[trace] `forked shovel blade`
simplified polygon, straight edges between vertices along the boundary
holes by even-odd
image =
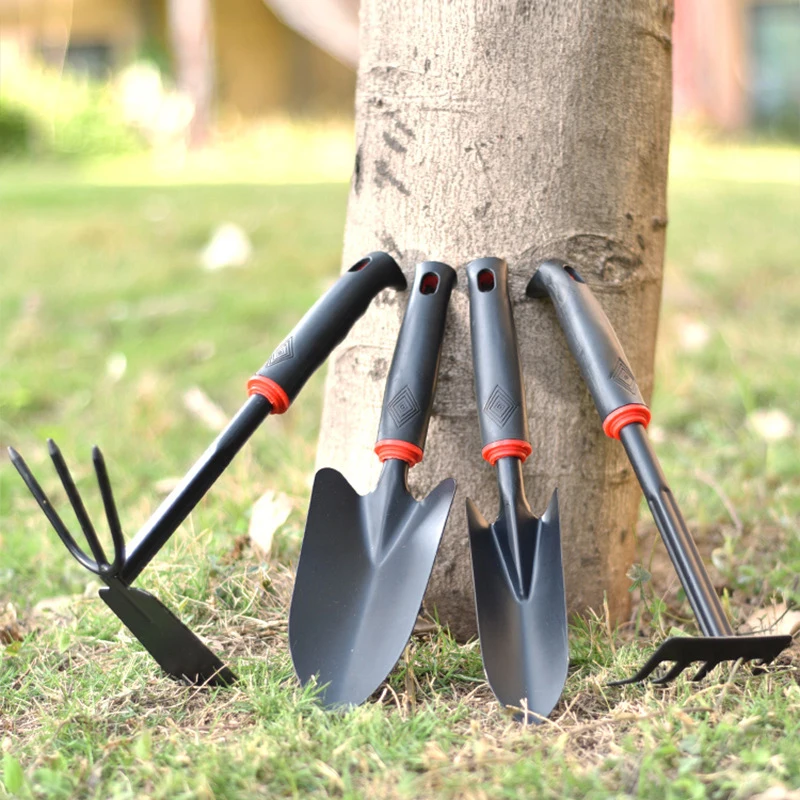
[[[365,496],[358,495],[340,473],[332,469],[319,470],[314,485],[289,617],[289,636],[292,658],[300,681],[305,685],[313,676],[322,687],[320,699],[326,707],[359,705],[374,692],[396,664],[411,636],[455,492],[455,481],[444,480],[420,503],[409,494],[405,481],[408,465],[398,460],[387,460],[376,490]]]
[[[555,492],[543,517],[515,515],[515,534],[524,554],[521,585],[508,545],[508,520],[502,516],[490,526],[471,501],[466,501],[481,651],[487,679],[495,695],[503,705],[520,710],[515,717],[535,723],[548,716],[557,703],[566,681],[569,661],[565,596],[557,497]]]
[[[528,438],[526,403],[511,302],[508,291],[508,267],[503,259],[488,257],[471,262],[467,267],[470,308],[470,328],[483,458],[495,468],[501,509],[496,521],[490,526],[470,500],[466,501],[480,642],[487,680],[501,704],[516,710],[516,718],[532,723],[543,721],[556,705],[566,681],[568,665],[568,636],[557,495],[554,491],[546,513],[539,519],[533,514],[525,496],[522,465],[533,450]]]
[[[166,672],[173,678],[187,680],[192,683],[214,685],[232,685],[236,679],[235,675],[173,613],[156,598],[143,590],[116,583],[99,590],[99,595]]]

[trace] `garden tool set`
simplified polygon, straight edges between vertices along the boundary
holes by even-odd
[[[324,706],[339,707],[362,703],[378,688],[402,654],[417,618],[456,489],[453,479],[445,479],[423,500],[415,500],[408,488],[408,470],[421,460],[432,408],[448,303],[457,275],[448,265],[428,260],[418,265],[387,381],[375,452],[383,465],[375,491],[360,497],[337,470],[323,468],[315,478],[289,615],[289,644],[297,676],[303,684],[316,679]],[[532,452],[513,315],[507,287],[507,264],[499,258],[481,258],[466,266],[475,385],[483,457],[496,471],[501,509],[494,523],[488,524],[471,499],[466,502],[479,634],[486,677],[498,700],[522,720],[536,723],[556,706],[566,680],[569,662],[566,605],[557,494],[555,490],[542,517],[535,517],[525,496],[521,465]],[[90,558],[78,545],[20,455],[10,447],[11,460],[71,555],[106,584],[99,595],[170,676],[202,684],[231,684],[236,676],[170,611],[152,595],[131,586],[268,415],[284,413],[305,384],[382,289],[406,289],[405,277],[390,255],[375,252],[351,266],[305,316],[248,384],[249,399],[126,548],[103,456],[95,446],[92,457],[115,554],[109,563],[60,451],[50,440],[49,453],[94,558]],[[576,270],[560,261],[546,261],[537,268],[527,288],[528,297],[550,299],[609,436],[622,441],[704,637],[668,638],[638,673],[621,684],[644,680],[663,662],[674,663],[656,682],[670,682],[692,662],[703,662],[693,679],[698,681],[722,661],[739,659],[767,664],[791,643],[791,636],[735,636],[645,433],[650,416],[620,345],[602,309]]]

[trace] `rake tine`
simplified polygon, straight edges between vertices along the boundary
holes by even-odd
[[[48,439],[48,448],[51,458],[86,539],[97,563],[98,571],[108,567],[107,558],[95,531],[73,479],[60,450],[52,439]]]
[[[34,498],[63,543],[72,556],[84,567],[95,574],[99,574],[99,566],[93,561],[87,557],[78,545],[55,510],[46,494],[36,480],[23,458],[13,447],[9,447],[8,451],[12,462]]]
[[[110,573],[114,574],[118,573],[125,561],[125,544],[111,485],[103,455],[99,447],[93,446],[92,457],[94,466],[114,547],[114,560],[108,568]]]
[[[658,655],[653,655],[632,677],[617,681],[609,682],[608,686],[620,686],[632,684],[644,681],[663,661]]]
[[[703,679],[721,662],[716,660],[710,660],[705,662],[693,676],[691,679],[692,682],[696,682]]]
[[[674,663],[672,667],[662,676],[653,679],[651,683],[655,685],[664,685],[672,681],[686,669],[691,662],[689,661],[679,661]]]

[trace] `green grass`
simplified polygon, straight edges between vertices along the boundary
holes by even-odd
[[[95,595],[97,586],[58,543],[4,455],[0,456],[0,634],[12,641],[0,649],[0,797],[73,798],[255,798],[259,797],[430,798],[749,798],[771,786],[800,787],[800,691],[796,656],[788,654],[769,676],[692,685],[682,678],[668,688],[606,686],[642,662],[643,641],[596,618],[576,623],[571,633],[572,674],[553,718],[537,728],[521,728],[498,707],[484,682],[477,645],[458,646],[442,632],[416,638],[378,698],[346,714],[328,714],[294,680],[286,642],[286,610],[313,464],[322,386],[316,375],[292,413],[263,426],[141,581],[229,661],[242,680],[230,691],[190,688],[170,682]],[[314,183],[311,167],[292,185],[280,165],[246,169],[240,152],[227,172],[216,163],[192,164],[167,176],[139,162],[115,162],[102,174],[97,167],[9,167],[0,183],[0,342],[0,444],[18,447],[62,508],[64,502],[42,444],[49,435],[59,442],[89,500],[90,514],[102,515],[90,472],[90,446],[97,441],[106,454],[125,529],[135,532],[163,496],[155,483],[182,475],[213,434],[183,406],[183,391],[197,385],[230,415],[244,400],[244,382],[337,272],[346,202],[345,182]],[[795,150],[719,146],[678,140],[673,153],[668,251],[654,402],[657,448],[686,516],[729,593],[728,603],[738,619],[775,598],[800,601],[800,449],[798,440],[800,381],[800,229]],[[694,632],[660,547],[651,555],[652,527],[643,513],[639,601],[634,626],[657,639],[676,627]],[[277,560],[262,566],[245,539],[251,505],[268,488],[288,494],[294,510],[276,536]],[[240,224],[254,241],[252,265],[213,273],[200,270],[196,255],[217,223],[227,220]],[[785,438],[767,443],[751,422],[764,408],[783,411],[796,428]],[[326,177],[346,176],[347,163],[326,164]],[[121,377],[107,366],[122,354],[127,367]]]

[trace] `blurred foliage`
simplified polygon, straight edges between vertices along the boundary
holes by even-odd
[[[0,104],[0,157],[10,155],[18,155],[26,153],[31,149],[35,135],[35,122],[25,109],[14,104]]]
[[[28,67],[7,73],[0,84],[0,156],[17,156],[29,153],[63,159],[124,154],[141,151],[145,148],[145,140],[125,118],[114,84],[103,83],[41,67]]]

